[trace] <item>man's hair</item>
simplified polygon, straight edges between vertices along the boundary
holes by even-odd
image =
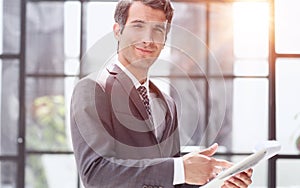
[[[154,9],[162,10],[165,14],[168,23],[167,30],[168,32],[170,28],[169,27],[171,23],[173,17],[173,13],[174,9],[172,7],[170,0],[119,0],[119,1],[116,8],[114,16],[115,22],[119,24],[121,27],[121,33],[128,19],[129,9],[133,3],[134,2],[139,1],[143,3],[145,5],[150,7]]]

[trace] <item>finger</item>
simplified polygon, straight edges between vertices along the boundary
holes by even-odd
[[[251,176],[249,176],[246,172],[242,172],[240,173],[233,177],[235,177],[235,178],[240,180],[244,182],[246,185],[250,185],[252,183]]]
[[[244,187],[248,187],[248,184],[247,184],[242,180],[238,178],[235,176],[233,177],[232,177],[228,180],[227,180],[230,185],[235,185],[237,187],[241,187],[239,188]]]
[[[238,186],[229,181],[226,181],[222,187],[223,188],[240,188]]]
[[[253,173],[253,169],[251,168],[245,171],[245,173],[249,176],[247,177],[251,177]]]
[[[218,146],[217,142],[216,144],[215,142],[213,145],[208,148],[205,149],[199,152],[199,154],[206,155],[207,156],[211,156],[215,154],[217,150]]]

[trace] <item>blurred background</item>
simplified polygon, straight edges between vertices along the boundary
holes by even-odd
[[[183,47],[189,49],[195,59],[191,60],[188,56],[178,55],[178,50],[166,47],[161,56],[171,60],[175,66],[159,64],[152,69],[151,76],[162,89],[173,97],[179,106],[180,132],[184,150],[188,151],[190,147],[205,147],[216,141],[221,146],[217,156],[233,161],[239,161],[252,152],[255,143],[270,139],[276,139],[281,143],[282,149],[279,155],[255,167],[252,187],[279,187],[290,188],[300,187],[300,75],[300,34],[299,16],[300,0],[174,0],[175,15],[173,23],[194,34],[179,41]],[[114,9],[117,1],[83,0],[0,0],[0,117],[0,188],[77,188],[82,187],[76,169],[69,129],[69,106],[73,87],[84,71],[80,60],[93,45],[112,31]],[[168,38],[169,44],[179,43],[172,30]],[[181,96],[164,84],[168,83],[177,89]],[[195,36],[207,46],[199,45],[199,41],[194,40]],[[187,87],[191,81],[197,90]],[[190,137],[189,125],[195,125]],[[214,85],[214,92],[212,95],[210,83]],[[221,67],[216,67],[214,62],[218,62]]]

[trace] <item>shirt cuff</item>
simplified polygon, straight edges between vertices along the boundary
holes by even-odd
[[[182,157],[177,157],[179,158],[174,158],[174,172],[173,181],[173,185],[184,184],[185,182],[185,177],[184,166]]]

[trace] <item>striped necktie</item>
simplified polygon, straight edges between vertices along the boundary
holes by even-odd
[[[147,94],[147,90],[146,87],[142,86],[140,86],[137,90],[142,97],[143,101],[143,103],[149,116],[151,116],[151,111],[150,107],[149,98]]]

